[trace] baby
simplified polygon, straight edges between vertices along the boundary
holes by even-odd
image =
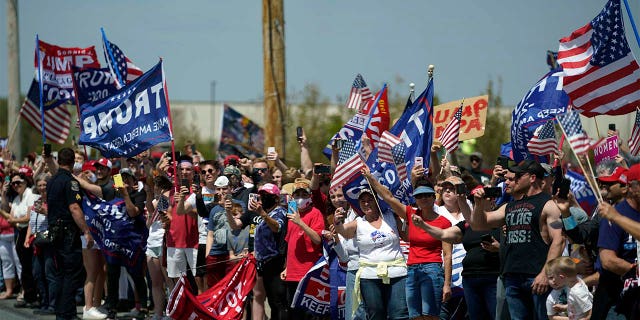
[[[550,285],[553,289],[546,302],[548,316],[550,320],[568,319],[572,320],[577,319],[590,319],[592,306],[593,297],[585,283],[577,276],[576,263],[569,257],[559,257],[548,262],[545,266],[545,271]]]

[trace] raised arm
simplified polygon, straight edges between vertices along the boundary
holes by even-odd
[[[373,190],[386,202],[390,205],[393,211],[401,218],[406,220],[406,206],[393,196],[390,190],[381,184],[371,173],[368,167],[365,165],[362,169],[362,173],[368,181]]]
[[[463,235],[461,230],[457,226],[453,226],[446,229],[442,229],[425,223],[423,219],[419,215],[415,214],[411,216],[414,224],[414,225],[420,228],[426,232],[433,237],[441,241],[453,244],[462,242]]]
[[[474,191],[473,196],[474,194],[475,205],[472,213],[468,221],[472,229],[476,231],[481,231],[490,230],[501,226],[504,224],[505,214],[505,206],[502,206],[496,210],[492,211],[488,211],[491,203],[490,201],[484,198],[484,190],[480,188]]]
[[[351,239],[356,235],[357,227],[357,223],[355,220],[347,223],[343,223],[346,217],[347,212],[342,208],[338,208],[335,213],[334,218],[335,231],[342,236],[347,239]]]

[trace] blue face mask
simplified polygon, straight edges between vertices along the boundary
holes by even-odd
[[[82,169],[83,163],[78,162],[74,162],[73,169],[73,171],[81,171]]]

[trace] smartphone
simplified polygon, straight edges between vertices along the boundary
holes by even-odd
[[[558,198],[564,199],[568,199],[568,195],[570,190],[570,184],[572,182],[568,179],[563,178],[557,185],[557,188],[554,188],[553,193],[553,194],[557,194]]]
[[[275,147],[268,147],[267,151],[268,155],[270,153],[274,153],[276,152]]]
[[[253,199],[254,202],[258,202],[259,200],[260,199],[258,194],[254,193],[250,193],[249,196],[249,201],[250,203]]]
[[[611,123],[608,125],[608,129],[612,131],[615,131],[616,130],[616,126],[615,123]]]
[[[45,157],[50,157],[51,155],[51,144],[45,143],[44,146],[44,148],[43,152]]]
[[[170,162],[174,161],[173,156],[173,155],[170,151],[168,154],[168,158]],[[181,153],[178,151],[176,151],[175,154],[175,158],[178,159],[181,157]]]
[[[336,149],[340,150],[342,148],[344,144],[344,140],[340,139],[341,138],[338,138],[334,139],[334,145]]]
[[[332,168],[328,165],[325,165],[321,164],[319,165],[315,165],[314,168],[314,174],[330,174],[330,169]]]
[[[298,141],[302,141],[303,131],[302,127],[298,126],[296,129],[297,133],[297,137]]]
[[[504,156],[499,156],[496,163],[502,167],[503,169],[507,169],[508,168],[508,164],[509,158],[508,158]]]
[[[423,167],[423,157],[416,157],[414,162],[414,166],[418,166]]]
[[[502,196],[502,189],[499,187],[484,187],[485,198],[497,198]]]
[[[230,201],[234,200],[233,199],[233,198],[232,194],[226,194],[225,197],[225,201],[229,200]]]
[[[298,209],[297,204],[295,200],[290,200],[287,205],[288,209],[288,214],[292,214],[296,212],[297,212]]]
[[[114,176],[113,174],[114,186],[114,187],[119,188],[125,187],[124,186],[123,180],[121,174],[115,174]]]
[[[181,186],[186,186],[184,187],[188,188],[190,187],[188,179],[181,179]]]
[[[485,234],[481,236],[481,241],[483,242],[492,243],[493,241],[493,236],[492,238],[491,234]]]
[[[455,185],[456,189],[456,194],[467,194],[467,189],[465,184],[463,183],[459,184],[457,184]]]
[[[193,182],[194,184],[199,186],[201,181],[200,180],[200,175],[201,174],[197,173],[195,175],[194,173]]]
[[[195,155],[196,153],[196,148],[195,144],[193,144],[189,147],[191,148],[192,155]]]

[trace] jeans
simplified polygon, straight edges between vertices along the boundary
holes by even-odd
[[[441,305],[440,315],[440,319],[449,320],[462,320],[469,319],[467,313],[467,307],[464,295],[460,295],[456,296],[453,296],[449,299],[447,301],[443,301]]]
[[[595,320],[604,319],[611,319],[613,314],[615,314],[614,307],[620,299],[620,293],[623,287],[623,283],[618,276],[614,276],[610,273],[606,273],[602,272],[600,276],[600,283],[597,287],[593,297],[592,314],[591,319]],[[621,315],[618,319],[625,319]]]
[[[531,287],[536,276],[521,274],[505,274],[504,277],[505,293],[510,315],[512,319],[538,319],[536,320],[548,319],[546,311],[546,299],[549,293],[549,291],[542,295],[533,294]]]
[[[364,320],[366,316],[362,300],[359,305],[354,315],[353,313],[353,307],[352,309],[353,300],[357,298],[352,295],[354,295],[355,277],[357,270],[352,270],[346,272],[345,305],[345,320]]]
[[[55,307],[56,315],[56,319],[72,319],[76,317],[76,306],[75,295],[78,288],[82,287],[83,283],[83,270],[80,235],[79,230],[74,226],[69,226],[64,228],[59,237],[54,244],[54,258],[56,269],[56,276],[60,285],[54,295],[58,297]]]
[[[281,320],[288,320],[288,311],[289,307],[287,304],[286,295],[286,291],[284,283],[280,278],[280,274],[284,269],[285,261],[283,256],[276,256],[276,257],[269,259],[265,262],[258,262],[261,266],[259,273],[263,278],[264,285],[268,302],[271,309],[271,315],[270,319]]]
[[[18,237],[16,241],[16,250],[22,267],[20,280],[24,294],[24,301],[32,303],[37,301],[37,289],[32,270],[33,250],[33,244],[26,249],[23,245],[25,241],[27,230],[26,226],[23,228],[18,230]]]
[[[106,266],[107,268],[107,296],[105,300],[105,304],[110,311],[116,310],[119,298],[119,283],[121,272],[121,264],[112,264],[107,262]],[[145,255],[139,255],[133,267],[128,267],[126,268],[134,283],[134,288],[138,295],[139,301],[141,308],[147,308],[147,286],[145,281],[144,264]]]
[[[360,288],[363,302],[367,315],[367,319],[372,320],[384,320],[388,319],[392,320],[409,318],[406,301],[405,293],[406,277],[390,278],[390,284],[383,284],[382,279],[360,279]]]
[[[50,244],[38,248],[40,252],[36,255],[33,256],[33,274],[40,292],[40,301],[42,309],[49,309],[53,310],[55,306],[56,298],[55,292],[57,291],[59,285],[56,278],[54,259]]]
[[[470,320],[492,319],[496,319],[496,294],[497,276],[488,276],[468,277],[463,277],[462,282],[464,290],[464,294],[467,305],[468,312]]]
[[[441,263],[424,263],[420,264],[409,265],[408,269],[406,289],[406,295],[409,317],[413,318],[425,315],[439,316],[441,309],[443,285],[444,285],[444,272]]]

